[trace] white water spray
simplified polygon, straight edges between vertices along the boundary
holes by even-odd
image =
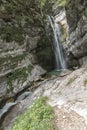
[[[62,45],[60,37],[60,28],[59,24],[56,23],[53,17],[48,16],[50,22],[53,32],[54,37],[53,46],[55,55],[56,63],[56,69],[59,70],[65,70],[67,68],[65,59],[65,55],[64,54]]]

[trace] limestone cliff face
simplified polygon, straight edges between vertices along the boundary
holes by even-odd
[[[45,73],[45,69],[44,71],[40,66],[36,64],[36,61],[31,51],[31,54],[27,48],[27,41],[26,41],[21,45],[17,45],[19,44],[14,41],[12,42],[6,42],[2,40],[0,40],[0,97],[3,98],[3,96],[12,95],[13,92],[13,95],[17,93],[23,89],[30,85],[30,83],[39,79],[41,75],[42,75]],[[36,39],[36,35],[33,39],[33,40]]]
[[[50,70],[53,68],[54,64],[54,55],[52,51],[51,45],[49,40],[46,36],[44,27],[44,23],[45,15],[46,15],[48,11],[49,13],[51,8],[49,1],[48,0],[46,4],[45,1],[33,0],[34,1],[28,0],[20,0],[10,1],[4,0],[6,1],[1,0],[0,5],[0,101],[4,98],[6,98],[10,96],[13,96],[27,87],[31,85],[32,82],[37,81],[46,71],[44,70]],[[47,10],[48,5],[49,3],[49,7]]]
[[[65,8],[66,12],[67,21],[69,28],[68,34],[69,34],[68,38],[69,42],[67,43],[67,47],[70,60],[74,59],[78,60],[78,63],[76,64],[80,64],[82,67],[82,65],[86,65],[87,63],[87,7],[86,9],[87,4],[86,0],[80,1],[82,0],[76,0],[72,1],[68,0]]]
[[[10,96],[13,96],[27,87],[31,84],[31,82],[35,81],[39,79],[41,75],[43,75],[46,71],[39,66],[37,61],[34,55],[34,52],[37,46],[39,40],[43,31],[42,23],[40,22],[43,20],[40,20],[41,16],[39,7],[36,8],[36,6],[35,1],[31,2],[27,1],[25,3],[22,1],[15,1],[15,4],[13,1],[7,2],[9,1],[2,1],[0,4],[0,101],[4,98],[6,98]],[[33,6],[34,4],[34,8]]]
[[[66,4],[65,5],[65,9],[61,11],[57,12],[59,13],[55,15],[55,21],[61,25],[62,29],[62,42],[64,47],[66,51],[67,57],[67,61],[68,67],[72,68],[72,67],[76,66],[80,66],[84,65],[83,66],[87,64],[87,8],[86,10],[87,2],[85,0],[81,1],[82,0],[72,0],[74,1],[67,0]]]

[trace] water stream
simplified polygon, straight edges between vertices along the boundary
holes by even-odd
[[[20,102],[26,98],[26,97],[31,96],[32,92],[28,91],[24,91],[26,92],[20,93],[22,94],[18,96],[16,100],[17,101],[7,102],[0,110],[0,122],[1,122],[5,114],[9,112],[10,109]]]
[[[54,41],[53,39],[53,45],[55,57],[56,65],[56,70],[63,70],[67,69],[66,60],[63,48],[61,41],[60,34],[61,36],[60,29],[60,25],[57,23],[55,21],[53,17],[48,16],[52,30],[53,30],[53,37]]]

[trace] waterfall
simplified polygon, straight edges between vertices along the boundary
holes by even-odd
[[[53,39],[54,37],[53,43],[53,47],[55,56],[56,64],[56,69],[59,70],[65,70],[67,68],[66,65],[65,56],[63,48],[61,41],[60,35],[61,35],[60,31],[60,27],[59,24],[56,23],[53,17],[48,16],[52,30],[53,30]]]

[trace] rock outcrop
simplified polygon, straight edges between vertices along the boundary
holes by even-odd
[[[33,53],[35,50],[42,33],[43,33],[43,29],[42,24],[41,25],[42,20],[40,20],[41,16],[39,7],[35,4],[33,8],[33,5],[35,2],[36,1],[32,2],[26,1],[25,4],[22,0],[22,2],[18,1],[12,2],[14,1],[7,2],[9,1],[1,1],[0,6],[0,102],[4,99],[13,96],[27,87],[30,86],[31,82],[33,82],[39,79],[46,71],[39,66],[37,61]],[[28,7],[29,5],[29,9]]]
[[[5,118],[2,124],[2,129],[5,130],[10,130],[13,124],[17,118],[17,115],[19,115],[22,113],[29,107],[33,104],[33,101],[39,97],[44,96],[48,97],[48,99],[47,103],[49,103],[54,109],[56,116],[56,121],[58,128],[58,130],[63,130],[61,129],[67,130],[65,129],[72,130],[86,130],[87,128],[87,78],[86,80],[87,72],[87,68],[82,68],[77,70],[76,70],[73,72],[68,71],[70,72],[61,73],[59,76],[48,79],[37,83],[38,88],[35,90],[27,97],[23,100],[22,101],[22,97],[20,102],[19,102],[15,105],[13,107],[8,113]]]
[[[34,55],[33,57],[32,53],[29,53],[26,48],[26,42],[21,46],[20,47],[17,43],[13,42],[9,43],[3,41],[1,42],[0,43],[1,47],[2,45],[1,51],[3,52],[0,52],[0,100],[1,100],[6,97],[14,95],[30,85],[30,83],[39,79],[46,71],[41,68],[40,66],[35,64]],[[11,51],[10,49],[11,47]]]
[[[86,6],[87,4],[85,0],[82,3],[80,0],[76,0],[75,2],[75,0],[71,2],[70,0],[67,0],[66,5],[64,9],[63,8],[57,13],[59,14],[54,14],[55,22],[59,23],[61,26],[61,34],[62,34],[61,38],[63,46],[66,51],[67,57],[67,64],[69,68],[72,68],[78,66],[78,67],[81,66],[85,66],[87,63],[87,59],[86,61],[87,57],[87,11]]]
[[[78,63],[77,64],[81,66],[84,65],[86,65],[87,64],[86,60],[87,61],[86,59],[85,61],[87,54],[87,8],[86,10],[87,2],[85,0],[81,1],[82,0],[75,0],[71,2],[72,1],[68,0],[65,8],[66,12],[67,23],[68,23],[69,28],[68,35],[69,33],[68,39],[69,41],[67,43],[67,49],[68,49],[67,51],[69,55],[70,60],[74,59],[78,60]]]

